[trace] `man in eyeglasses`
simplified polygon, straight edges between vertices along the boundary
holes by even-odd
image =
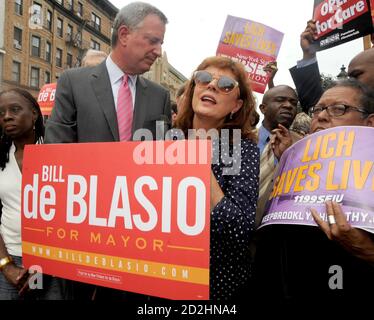
[[[316,55],[316,47],[314,42],[317,38],[317,34],[315,22],[314,20],[308,20],[306,28],[300,36],[300,43],[303,53],[303,58],[296,63],[298,64],[289,70],[295,84],[303,111],[307,113],[310,107],[316,104],[323,92],[317,58]],[[374,48],[371,48],[360,53],[351,60],[348,67],[348,77],[356,79],[374,89]]]
[[[318,214],[313,214],[316,222],[322,230],[308,226],[282,225],[267,226],[259,230],[255,264],[255,278],[256,296],[261,300],[264,296],[268,300],[281,302],[294,303],[306,298],[318,301],[340,302],[347,298],[352,299],[356,297],[373,297],[374,279],[374,235],[363,230],[352,227],[347,221],[339,205],[335,203],[327,203],[327,215],[335,214],[337,223],[330,224],[318,218]],[[315,106],[310,109],[312,119],[310,133],[339,126],[367,126],[374,127],[374,90],[366,86],[355,79],[349,79],[338,82],[324,93]],[[343,269],[343,290],[331,290],[328,284],[332,276],[329,270],[335,264]],[[286,136],[285,130],[277,135],[278,139]]]

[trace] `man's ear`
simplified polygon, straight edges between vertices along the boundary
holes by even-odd
[[[370,127],[374,127],[374,114],[370,114],[366,119],[366,125]]]
[[[118,40],[122,45],[126,45],[127,41],[127,37],[130,33],[130,29],[125,25],[121,25],[118,30]]]
[[[265,104],[261,104],[260,103],[259,108],[263,115],[264,114],[265,116],[266,109],[266,105]]]

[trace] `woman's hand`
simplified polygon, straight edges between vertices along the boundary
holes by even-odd
[[[275,156],[276,156],[278,160],[280,159],[284,151],[292,145],[292,138],[290,134],[289,130],[282,125],[278,123],[278,128],[271,131],[272,135],[270,139],[270,144]]]
[[[335,202],[328,201],[326,204],[326,211],[329,223],[321,219],[321,218],[315,209],[311,209],[312,214],[315,221],[329,239],[337,242],[349,252],[353,255],[374,265],[374,242],[369,233],[363,230],[351,226],[348,222],[345,215],[342,210],[341,206]]]

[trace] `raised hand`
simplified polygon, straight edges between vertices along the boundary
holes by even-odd
[[[277,62],[276,61],[272,61],[265,65],[266,66],[262,69],[269,74],[269,81],[268,85],[269,89],[273,87],[274,87],[274,78],[278,70],[277,66]]]
[[[315,22],[314,20],[309,20],[305,29],[301,34],[300,37],[300,45],[303,51],[303,58],[304,60],[308,60],[314,58],[316,54],[316,47],[313,42],[317,39],[317,32]]]

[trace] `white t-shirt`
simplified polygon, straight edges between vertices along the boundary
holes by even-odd
[[[22,175],[17,163],[15,156],[15,147],[13,143],[9,152],[9,162],[7,162],[4,170],[0,170],[0,198],[3,206],[2,210],[0,230],[4,243],[9,254],[17,256],[22,256],[21,229],[21,199]]]

